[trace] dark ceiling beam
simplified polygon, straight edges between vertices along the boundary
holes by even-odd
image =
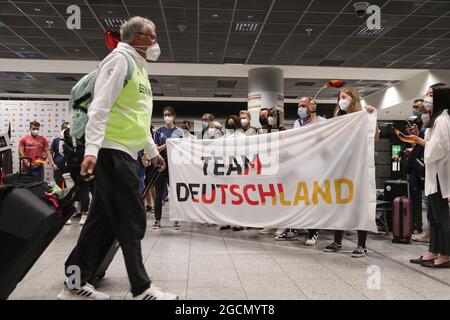
[[[267,21],[276,2],[276,0],[272,0],[272,1],[267,11],[263,21],[257,35],[255,40],[254,41],[252,46],[246,59],[245,64],[248,64],[248,60],[249,61],[259,39],[262,33]]]

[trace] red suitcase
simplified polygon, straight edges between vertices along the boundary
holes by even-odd
[[[406,197],[396,197],[393,202],[392,222],[392,226],[393,238],[392,242],[396,243],[400,243],[409,244],[411,240],[412,232],[412,213],[410,204],[410,200]]]

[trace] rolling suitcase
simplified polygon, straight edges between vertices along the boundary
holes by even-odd
[[[40,183],[32,192],[26,186],[20,187],[12,185],[5,185],[0,188],[0,300],[7,299],[48,246],[58,234],[75,210],[73,206],[75,197],[85,185],[81,178],[64,198],[59,200],[47,193],[49,187],[44,183]]]
[[[97,268],[88,281],[92,285],[96,286],[100,280],[104,278],[106,271],[113,260],[120,246],[116,238],[113,238],[107,241],[101,251],[102,252],[99,256],[103,258],[97,264]],[[154,185],[160,173],[158,172],[157,168],[153,168],[150,172],[150,178],[142,194],[143,200]]]
[[[408,192],[408,182],[404,180],[386,180],[384,183],[384,201],[388,201],[390,202],[394,201],[395,198],[400,197],[404,197],[402,196],[408,197],[409,193]]]
[[[27,157],[21,157],[23,158],[19,158],[19,171],[18,173],[8,174],[4,176],[3,180],[3,184],[14,185],[20,187],[25,187],[39,182],[39,177],[37,176],[33,176],[31,169],[27,172],[24,171],[22,164],[23,160],[27,160],[31,163],[32,159]]]
[[[396,197],[393,202],[392,223],[393,231],[393,238],[392,242],[396,243],[400,243],[409,244],[411,240],[412,232],[412,213],[410,204],[410,200],[406,197]]]

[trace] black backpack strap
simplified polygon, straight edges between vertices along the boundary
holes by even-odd
[[[80,104],[86,101],[92,97],[92,95],[89,91],[88,93],[78,99],[74,101],[73,105],[73,109],[76,109],[81,111],[87,113],[87,111],[84,107],[83,109],[80,105],[82,105]]]

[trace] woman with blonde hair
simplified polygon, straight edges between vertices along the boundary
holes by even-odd
[[[335,117],[344,115],[365,110],[370,113],[376,112],[374,107],[370,106],[364,108],[362,107],[360,98],[358,93],[355,88],[348,87],[350,88],[345,88],[340,91],[338,97],[338,102],[334,114]],[[359,257],[363,257],[367,255],[366,245],[367,235],[367,231],[359,230],[357,231],[358,237],[358,241],[357,248],[352,252],[351,256],[356,258]],[[344,234],[344,230],[334,230],[334,242],[324,248],[324,252],[337,252],[342,250],[342,239]],[[375,136],[375,141],[379,140],[379,131],[377,126]]]

